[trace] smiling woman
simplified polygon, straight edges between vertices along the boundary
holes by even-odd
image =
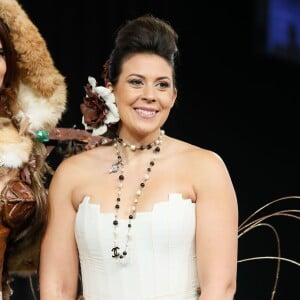
[[[64,159],[55,172],[49,188],[49,220],[42,242],[40,268],[40,300],[76,298],[78,289],[78,275],[82,280],[82,295],[84,299],[133,300],[153,299],[178,300],[215,299],[232,300],[236,289],[238,222],[237,202],[234,188],[226,166],[220,156],[213,152],[167,135],[163,128],[175,103],[177,95],[175,72],[178,55],[177,34],[168,22],[150,15],[144,15],[127,22],[118,32],[114,47],[104,68],[104,87],[100,86],[90,77],[81,108],[84,126],[94,134],[101,132],[111,138],[105,145],[88,150]]]

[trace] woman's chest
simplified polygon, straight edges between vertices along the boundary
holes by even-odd
[[[106,172],[101,169],[98,173],[93,171],[89,176],[82,176],[82,179],[78,181],[73,191],[73,203],[76,208],[85,196],[90,196],[90,203],[101,204],[101,210],[107,213],[114,212],[117,204],[119,213],[127,217],[134,205],[138,212],[148,212],[153,210],[153,206],[158,202],[167,201],[170,192],[174,192],[182,194],[184,199],[191,199],[194,201],[195,197],[193,193],[193,183],[188,178],[187,174],[175,168],[171,169],[161,166],[144,172],[137,169],[137,171],[124,169],[123,171],[111,172],[107,168]]]

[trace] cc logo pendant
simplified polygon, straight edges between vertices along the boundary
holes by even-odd
[[[115,258],[120,256],[118,255],[120,255],[118,251],[119,249],[119,247],[115,246],[117,247],[112,248],[112,250],[111,250],[113,253],[112,257]]]

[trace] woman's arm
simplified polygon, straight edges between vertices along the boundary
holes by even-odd
[[[52,179],[49,190],[49,218],[46,230],[42,241],[41,250],[39,275],[40,289],[40,300],[75,300],[77,294],[78,272],[78,256],[74,233],[74,223],[76,212],[72,205],[71,197],[72,173],[67,162],[63,162],[57,169]]]
[[[237,255],[238,233],[238,211],[236,195],[232,182],[225,165],[220,157],[214,153],[207,151],[205,161],[201,160],[201,174],[197,178],[196,188],[197,196],[197,220],[196,239],[198,276],[201,290],[200,300],[233,300],[236,289]]]

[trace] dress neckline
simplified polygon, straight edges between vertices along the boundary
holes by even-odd
[[[136,216],[150,216],[158,207],[168,205],[173,202],[179,203],[178,202],[178,201],[186,204],[187,203],[194,206],[195,204],[191,199],[187,198],[183,198],[181,193],[177,193],[173,192],[175,193],[169,193],[168,195],[168,199],[166,200],[159,201],[154,203],[151,211],[140,211],[136,212]],[[84,196],[79,206],[78,210],[80,209],[81,205],[87,205],[97,207],[101,216],[111,217],[114,216],[114,212],[102,212],[101,209],[101,204],[99,203],[93,203],[90,201],[91,197],[87,195],[85,196]],[[120,221],[124,221],[128,222],[128,218],[120,218]]]

